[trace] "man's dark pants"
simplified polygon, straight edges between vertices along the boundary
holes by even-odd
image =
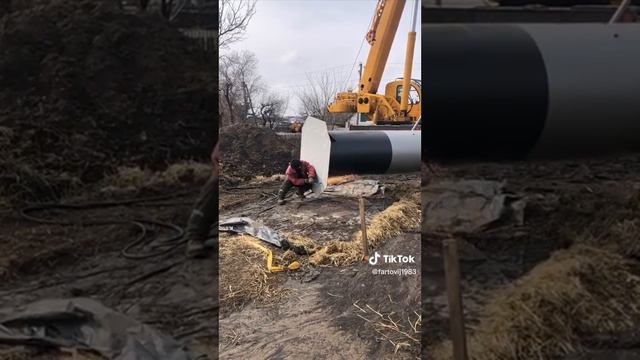
[[[280,199],[284,199],[289,191],[294,187],[296,187],[298,195],[300,196],[304,195],[305,192],[312,189],[312,184],[308,183],[304,183],[304,184],[300,186],[295,186],[292,182],[287,179],[282,185],[278,193],[279,200]]]
[[[190,216],[186,231],[186,236],[190,241],[203,244],[208,237],[210,229],[218,220],[218,177],[212,176],[203,187],[200,192]]]

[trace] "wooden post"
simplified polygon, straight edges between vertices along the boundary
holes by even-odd
[[[364,199],[361,195],[359,201],[359,206],[361,225],[362,240],[363,258],[366,260],[368,257],[368,244],[366,228],[366,221],[365,212]]]
[[[443,246],[445,275],[446,279],[449,310],[451,338],[453,345],[453,360],[468,360],[467,354],[463,308],[460,281],[460,273],[457,242],[455,239],[444,240]]]

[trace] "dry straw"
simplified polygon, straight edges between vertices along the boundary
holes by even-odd
[[[520,280],[515,287],[497,293],[487,306],[484,315],[472,333],[469,343],[470,358],[477,360],[537,359],[555,359],[582,349],[584,339],[601,333],[632,330],[640,317],[640,278],[633,273],[631,263],[621,255],[599,248],[578,244],[568,249],[557,252],[548,260],[540,264]],[[435,360],[450,359],[451,355],[450,343],[445,343],[435,348],[432,354]]]
[[[297,234],[293,234],[289,235],[287,233],[287,239],[293,251],[294,252],[301,255],[311,255],[321,248],[319,247],[313,239]]]
[[[112,187],[121,188],[133,187],[134,188],[151,188],[181,183],[203,183],[211,176],[211,165],[206,163],[201,163],[190,161],[184,161],[170,165],[166,170],[158,172],[154,172],[148,169],[142,169],[139,167],[119,167],[116,173],[106,178],[104,183]]]
[[[620,222],[616,222],[609,226],[609,232],[603,236],[595,236],[588,234],[581,236],[577,242],[601,248],[630,257],[636,257],[640,256],[640,222],[636,219],[631,220],[625,220]]]
[[[254,301],[265,304],[279,301],[287,295],[287,290],[278,290],[278,281],[283,278],[269,272],[265,267],[264,254],[249,243],[256,240],[248,236],[232,236],[222,233],[220,237],[220,272],[219,283],[221,308],[225,313],[240,309],[249,303]],[[374,247],[379,246],[384,240],[398,235],[405,231],[419,229],[420,221],[420,209],[414,198],[410,200],[401,200],[393,204],[373,218],[367,232],[370,244]],[[362,259],[362,252],[359,233],[355,233],[351,241],[331,241],[324,247],[318,246],[314,240],[300,235],[288,235],[288,241],[299,253],[301,249],[309,255],[309,263],[316,265],[326,265],[330,264],[338,266],[350,265]],[[296,255],[291,251],[287,251],[282,255],[280,261],[284,263],[296,260]]]
[[[400,235],[403,231],[419,230],[421,217],[419,205],[412,199],[402,199],[374,216],[370,224],[367,228],[367,235],[369,246],[373,248],[377,247],[385,240]],[[314,265],[330,265],[341,266],[350,265],[362,259],[363,255],[361,241],[361,232],[356,232],[351,241],[331,241],[325,247],[321,248],[312,255],[309,262]]]
[[[271,273],[266,269],[263,252],[249,243],[256,240],[248,236],[231,236],[221,233],[219,249],[219,258],[220,266],[219,285],[221,310],[225,313],[240,309],[251,302],[266,304],[274,303],[286,296],[287,290],[277,290],[279,277]]]
[[[383,339],[387,341],[394,346],[394,353],[396,353],[404,348],[409,348],[420,344],[420,337],[422,317],[419,313],[415,312],[404,318],[399,314],[391,313],[383,313],[379,310],[377,310],[368,304],[361,304],[357,301],[352,304],[356,308],[355,312],[357,316],[371,325],[374,331]]]

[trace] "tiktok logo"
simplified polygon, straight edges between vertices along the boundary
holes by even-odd
[[[378,261],[378,259],[381,255],[377,252],[375,252],[375,254],[369,258],[369,263],[372,265],[376,265]]]

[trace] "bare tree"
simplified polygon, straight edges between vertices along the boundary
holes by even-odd
[[[263,84],[257,68],[258,62],[254,54],[248,51],[242,52],[234,52],[225,56],[220,58],[219,75],[220,81],[221,113],[225,115],[221,116],[221,121],[232,123],[240,121],[246,121],[251,115],[257,122],[259,117],[254,106],[255,101],[264,90]]]
[[[232,53],[230,59],[234,62],[235,66],[233,75],[242,90],[243,96],[243,108],[242,115],[245,119],[251,114],[255,119],[256,115],[254,105],[254,101],[258,95],[264,91],[262,80],[258,72],[258,61],[254,53],[247,51]]]
[[[288,98],[275,93],[268,93],[260,103],[259,109],[259,113],[262,121],[262,126],[266,126],[268,125],[270,129],[274,129],[274,128],[284,117],[284,115],[288,107]]]
[[[228,48],[229,45],[243,39],[243,37],[249,22],[255,13],[256,4],[256,0],[219,0],[218,17],[219,15],[218,44],[218,48]]]
[[[240,94],[240,90],[237,86],[234,76],[233,63],[229,58],[225,57],[220,60],[219,69],[219,80],[220,84],[219,88],[220,94],[220,111],[221,115],[220,120],[221,123],[236,123],[238,118],[237,113],[237,104]]]
[[[352,115],[346,114],[340,114],[330,113],[327,108],[329,104],[338,92],[343,91],[344,81],[339,81],[336,72],[327,71],[315,74],[306,74],[307,80],[307,85],[296,94],[301,104],[300,112],[306,116],[312,116],[324,120],[333,128],[337,124],[345,121]]]

